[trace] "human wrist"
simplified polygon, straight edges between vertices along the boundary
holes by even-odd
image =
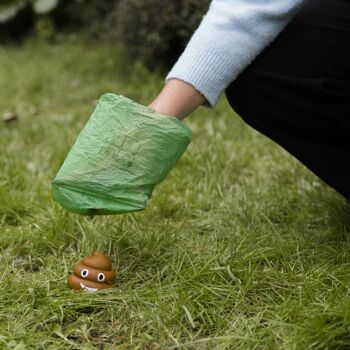
[[[149,105],[149,107],[159,113],[176,117],[180,119],[184,118],[204,102],[205,98],[191,85],[185,82],[175,79],[170,79],[155,100]]]

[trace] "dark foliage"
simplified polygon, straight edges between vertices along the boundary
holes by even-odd
[[[37,14],[29,4],[20,10],[15,16],[5,23],[0,23],[0,40],[22,40],[30,35],[34,35],[46,39],[50,39],[70,33],[79,33],[89,40],[95,39],[102,40],[108,40],[116,44],[121,44],[126,50],[130,59],[140,60],[151,68],[161,65],[169,68],[181,53],[193,32],[199,24],[209,5],[210,0],[177,0],[173,1],[151,0],[88,0],[82,1],[60,0],[55,8],[46,14]]]
[[[210,0],[181,0],[173,1],[151,0],[119,0],[114,12],[108,17],[109,31],[115,39],[127,46],[129,52],[133,58],[140,59],[150,67],[163,63],[167,66],[173,64],[176,59],[183,50],[191,35],[199,24],[209,5]]]

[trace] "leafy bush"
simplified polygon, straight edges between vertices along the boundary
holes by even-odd
[[[9,21],[13,18],[23,9],[27,7],[31,7],[36,14],[46,14],[50,12],[56,8],[60,0],[30,0],[32,1],[26,0],[2,0],[2,2],[0,5],[0,23],[5,23]]]
[[[53,12],[52,16],[56,27],[59,32],[83,32],[85,36],[90,39],[94,38],[103,39],[105,36],[106,25],[105,24],[105,19],[108,13],[112,12],[117,7],[118,0],[61,0],[60,6]]]
[[[179,0],[173,1],[151,0],[119,0],[114,12],[109,17],[107,23],[109,23],[109,32],[116,39],[127,47],[132,57],[142,60],[147,66],[151,67],[163,63],[167,66],[172,65],[184,48],[193,32],[199,24],[209,5],[210,0]]]
[[[38,36],[44,38],[51,38],[57,33],[75,32],[82,30],[87,34],[92,36],[103,30],[105,14],[115,7],[117,0],[107,0],[103,1],[97,0],[1,0],[0,9],[0,38],[23,38],[29,33],[33,33]]]
[[[45,39],[52,38],[58,33],[76,32],[83,33],[88,39],[97,38],[101,40],[109,39],[113,42],[122,44],[127,50],[129,57],[143,62],[150,68],[163,64],[167,67],[173,64],[184,48],[191,35],[200,22],[208,7],[210,0],[175,0],[171,1],[153,0],[20,0],[1,0],[0,9],[0,39],[5,36],[16,37],[22,37],[30,33]]]
[[[51,36],[54,31],[54,27],[53,24],[47,15],[57,8],[59,4],[62,0],[2,0],[0,7],[0,39],[13,38],[21,37],[27,34],[34,26],[38,31],[39,35],[46,37]]]

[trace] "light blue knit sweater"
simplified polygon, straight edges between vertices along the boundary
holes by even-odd
[[[195,87],[207,100],[205,105],[214,106],[222,92],[240,73],[280,32],[296,12],[303,0],[213,0],[207,13],[203,18],[201,23],[191,38],[184,51],[166,77],[166,81],[175,78],[185,81]]]

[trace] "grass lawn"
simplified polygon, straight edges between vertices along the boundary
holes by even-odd
[[[0,349],[303,349],[350,349],[350,277],[349,208],[342,197],[329,188],[281,148],[243,123],[230,109],[224,97],[215,109],[199,108],[186,122],[194,132],[194,139],[183,157],[165,181],[157,187],[146,211],[133,214],[88,218],[68,213],[52,200],[50,182],[94,107],[95,100],[104,92],[114,92],[148,104],[163,84],[161,75],[149,72],[139,64],[130,66],[118,57],[118,51],[107,46],[88,47],[78,43],[69,43],[52,46],[32,41],[21,47],[0,47],[0,116],[7,111],[19,113],[19,121],[7,124],[0,122]],[[118,271],[116,288],[94,294],[74,292],[66,287],[66,277],[73,264],[95,250],[102,250],[110,256]]]

